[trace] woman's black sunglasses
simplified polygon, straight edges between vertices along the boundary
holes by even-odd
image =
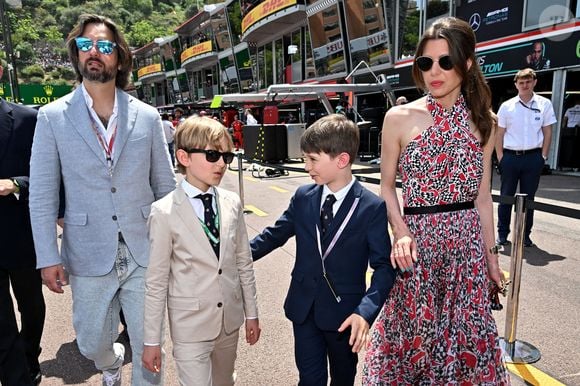
[[[220,152],[215,150],[193,149],[182,149],[188,153],[204,153],[207,161],[211,163],[214,163],[218,161],[221,156],[226,164],[230,164],[233,160],[235,156],[235,154],[231,152]]]
[[[442,55],[438,60],[434,60],[430,57],[426,56],[421,56],[416,58],[415,61],[419,69],[424,72],[429,71],[432,67],[434,62],[438,62],[441,69],[448,71],[453,69],[453,63],[451,57],[448,55]]]

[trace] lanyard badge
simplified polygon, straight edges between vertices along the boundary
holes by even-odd
[[[326,271],[325,265],[325,261],[341,235],[353,214],[360,200],[361,199],[357,197],[354,201],[347,215],[341,224],[324,253],[322,251],[322,247],[320,233],[318,226],[316,226],[317,243],[319,252],[321,257],[322,268],[323,272],[323,276],[331,292],[337,303],[341,303],[341,297],[337,293]]]

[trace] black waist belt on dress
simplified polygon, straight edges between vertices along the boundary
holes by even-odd
[[[449,204],[429,206],[408,207],[404,207],[403,211],[405,215],[432,214],[435,213],[450,212],[454,211],[465,210],[474,208],[474,201],[469,201],[467,202],[453,203]]]
[[[541,153],[542,149],[543,148],[536,148],[524,150],[519,150],[505,149],[504,147],[503,152],[506,153],[516,155],[521,155],[537,153]]]

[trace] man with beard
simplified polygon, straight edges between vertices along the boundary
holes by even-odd
[[[144,277],[149,258],[149,247],[146,223],[152,202],[164,196],[175,188],[175,180],[159,115],[156,109],[143,103],[124,92],[131,71],[132,57],[127,43],[117,27],[110,19],[96,15],[81,15],[77,24],[67,38],[69,57],[81,85],[73,92],[41,108],[39,112],[32,150],[30,180],[30,210],[34,241],[43,280],[49,289],[56,293],[63,293],[63,287],[70,282],[73,302],[73,321],[79,349],[103,374],[103,385],[121,385],[121,372],[125,350],[123,344],[115,343],[119,327],[119,309],[123,310],[127,322],[133,358],[141,358],[143,343]],[[162,383],[161,376],[143,368],[140,360],[133,360],[132,385],[149,385]],[[61,180],[64,188],[64,225],[60,254],[57,247],[55,222],[58,212]]]

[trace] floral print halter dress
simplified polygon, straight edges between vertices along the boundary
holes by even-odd
[[[503,364],[497,337],[497,331],[490,307],[486,261],[479,214],[475,208],[455,211],[426,214],[405,215],[405,221],[417,241],[418,259],[413,272],[399,273],[391,292],[374,326],[363,369],[363,385],[509,385],[509,379]],[[432,96],[427,95],[427,106],[435,123],[411,141],[401,154],[399,164],[403,187],[404,206],[413,207],[442,205],[476,200],[483,173],[483,150],[477,138],[470,132],[468,110],[461,94],[451,110],[444,109]]]

